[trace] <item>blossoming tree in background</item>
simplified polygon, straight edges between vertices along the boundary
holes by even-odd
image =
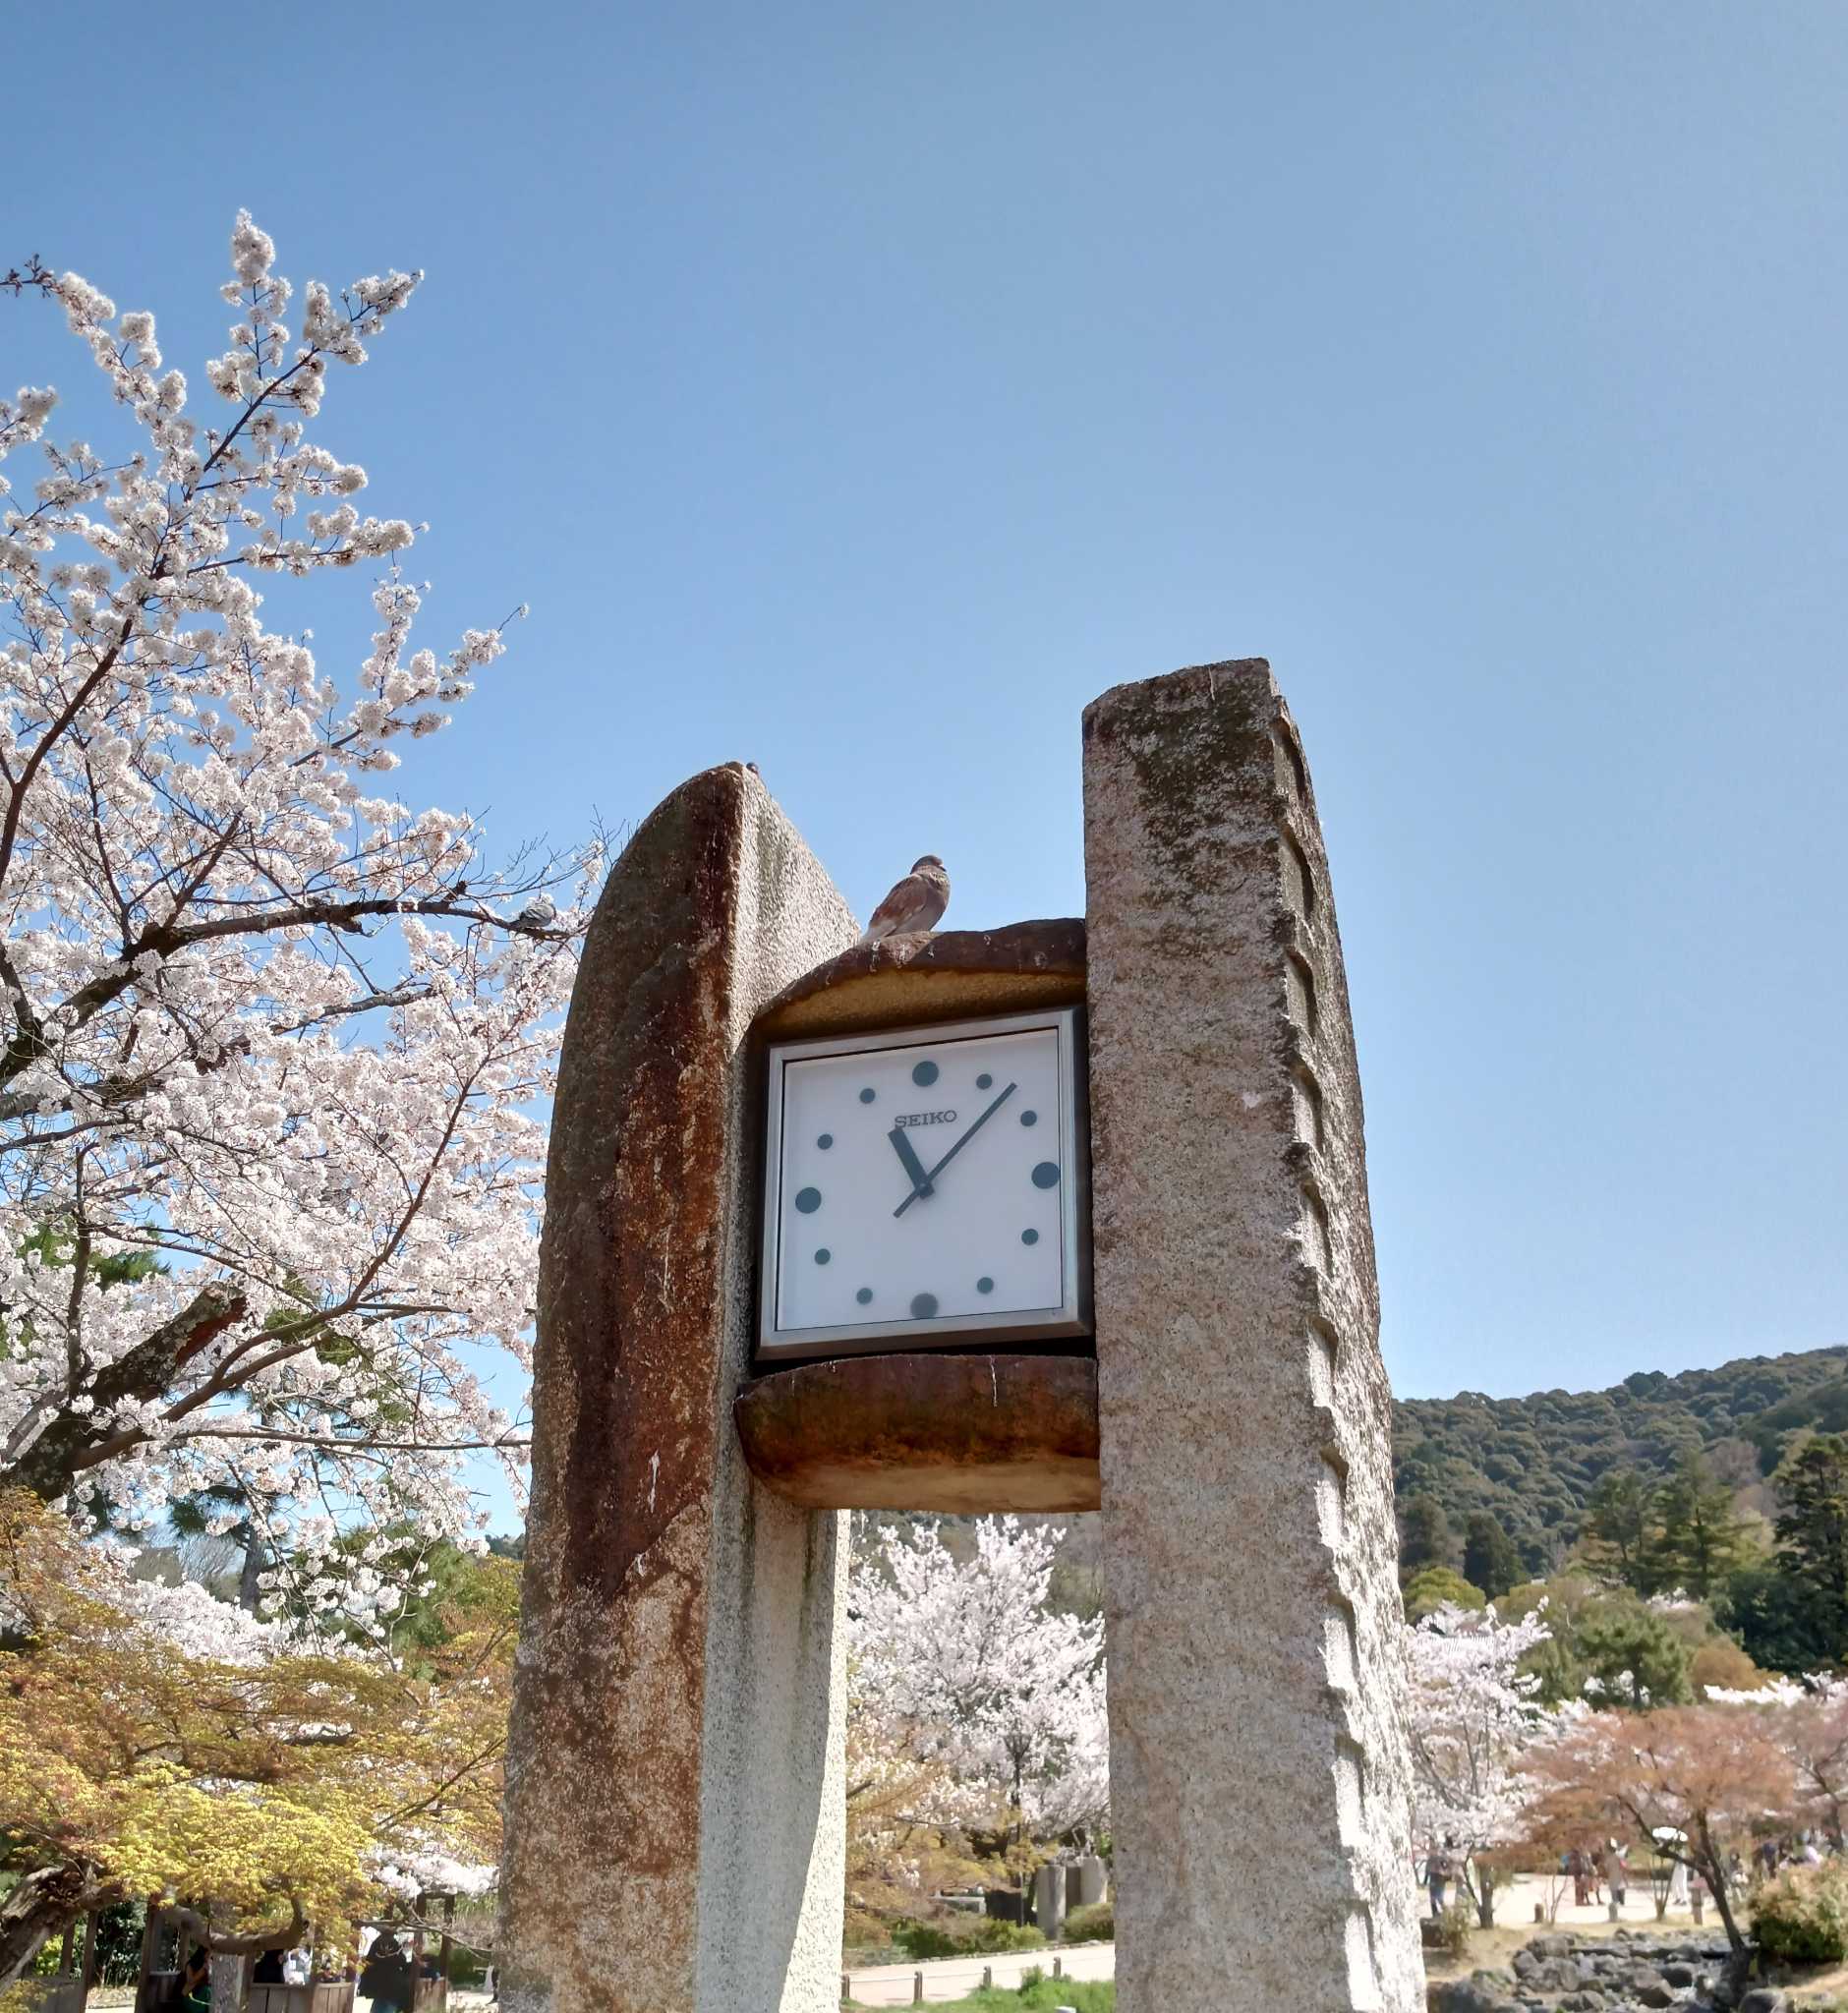
[[[1735,1991],[1742,1984],[1752,1956],[1737,1913],[1740,1896],[1730,1869],[1733,1856],[1750,1854],[1755,1826],[1789,1823],[1798,1803],[1797,1784],[1788,1758],[1768,1735],[1763,1714],[1746,1705],[1672,1705],[1647,1713],[1600,1712],[1585,1716],[1532,1757],[1534,1796],[1531,1816],[1536,1825],[1597,1833],[1614,1828],[1647,1851],[1684,1865],[1704,1881],[1715,1902],[1733,1953],[1730,1973]]]
[[[958,1562],[934,1522],[889,1531],[880,1547],[856,1549],[849,1602],[853,1714],[849,1734],[888,1838],[904,1798],[891,1795],[895,1780],[909,1787],[911,1820],[939,1835],[957,1825],[1013,1840],[1016,1872],[1034,1857],[1029,1842],[1087,1837],[1107,1824],[1109,1789],[1101,1617],[1086,1621],[1046,1606],[1061,1531],[1011,1518],[987,1518],[975,1524],[973,1554]]]
[[[1824,1827],[1838,1851],[1844,1841],[1844,1813],[1848,1809],[1848,1679],[1819,1672],[1801,1679],[1775,1678],[1753,1690],[1707,1687],[1707,1698],[1714,1703],[1755,1710],[1765,1737],[1788,1761],[1804,1817]]]
[[[1415,1789],[1414,1827],[1421,1849],[1450,1842],[1483,1927],[1493,1923],[1494,1876],[1485,1854],[1526,1837],[1523,1817],[1530,1797],[1526,1771],[1534,1746],[1557,1735],[1565,1715],[1538,1702],[1540,1680],[1520,1670],[1523,1659],[1550,1639],[1540,1610],[1514,1621],[1502,1621],[1493,1607],[1471,1611],[1446,1603],[1407,1632],[1411,1669],[1408,1726]]]
[[[232,233],[231,343],[203,371],[214,418],[196,417],[187,378],[164,365],[151,314],[124,313],[75,273],[13,272],[14,314],[52,302],[97,369],[105,398],[87,438],[53,437],[56,394],[29,387],[0,406],[0,459],[35,449],[36,475],[0,493],[0,1481],[130,1531],[178,1516],[239,1539],[276,1608],[376,1627],[429,1540],[467,1526],[464,1464],[483,1449],[514,1462],[521,1432],[481,1384],[467,1346],[490,1342],[523,1358],[532,1305],[542,1123],[590,860],[529,855],[493,870],[472,818],[402,802],[388,782],[402,748],[437,730],[503,647],[499,626],[471,629],[444,655],[412,646],[421,591],[393,569],[415,528],[360,511],[366,472],[312,436],[329,388],[411,300],[419,275],[391,271],[335,293],[311,281],[294,329],[269,239],[244,214]],[[373,649],[345,683],[316,659],[309,632],[270,628],[266,592],[314,573],[376,572]]]
[[[22,1490],[0,1493],[0,1604],[8,1646],[0,1655],[0,1825],[11,1887],[0,1906],[0,1985],[22,1976],[45,1942],[86,1911],[132,1899],[165,1907],[211,1898],[212,1922],[193,1919],[195,1940],[225,1954],[294,1944],[311,1928],[329,1960],[350,1943],[356,1923],[431,1890],[471,1895],[492,1880],[517,1605],[517,1571],[505,1560],[476,1561],[469,1598],[450,1617],[443,1648],[416,1673],[367,1648],[332,1655],[304,1648],[291,1628],[263,1623],[194,1585],[155,1588],[130,1581],[118,1556],[76,1538],[69,1522]]]

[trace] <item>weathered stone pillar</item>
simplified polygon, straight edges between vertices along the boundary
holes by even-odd
[[[1209,665],[1110,691],[1084,715],[1094,1261],[1110,1689],[1120,2013],[1196,2013],[1231,2004],[1293,2013],[1410,2012],[1424,2005],[1411,1861],[1387,1385],[1380,1356],[1358,1079],[1327,865],[1300,743],[1266,663]]]
[[[851,943],[856,929],[846,906],[755,775],[736,765],[702,774],[673,793],[639,830],[612,872],[590,930],[566,1034],[550,1143],[540,1287],[533,1478],[519,1673],[509,1750],[500,1961],[501,2000],[511,2013],[815,2013],[837,2004],[843,1874],[841,1612],[846,1551],[844,1515],[794,1509],[751,1481],[729,1416],[750,1350],[757,1131],[743,1045],[754,1012],[785,984]]]

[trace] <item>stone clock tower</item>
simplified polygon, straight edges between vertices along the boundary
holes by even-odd
[[[842,1609],[847,1506],[947,1511],[1103,1509],[1120,2012],[1413,2013],[1424,2003],[1412,1867],[1389,1435],[1355,1053],[1331,888],[1302,747],[1266,664],[1246,660],[1115,689],[1084,714],[1087,917],[859,946],[846,906],[751,770],[735,765],[692,778],[648,819],[614,868],[593,923],[567,1028],[549,1171],[536,1370],[534,1477],[502,1875],[501,1993],[510,2013],[820,2013],[838,2002],[843,1864]]]

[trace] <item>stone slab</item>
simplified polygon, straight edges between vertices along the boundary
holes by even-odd
[[[730,1405],[749,1363],[758,1125],[750,1100],[749,1025],[771,997],[854,939],[853,917],[754,773],[736,764],[693,777],[646,820],[612,870],[590,929],[565,1034],[550,1144],[539,1294],[532,1495],[507,1788],[498,1972],[506,2013],[821,2013],[837,2002],[843,1873],[842,1670],[845,1518],[800,1510],[752,1482],[731,1423]]]
[[[898,1510],[939,1514],[1054,1514],[1097,1509],[1099,1500],[1096,1364],[1086,1357],[1061,1354],[958,1354],[913,1352],[811,1363],[772,1372],[745,1384],[733,1407],[746,1461],[761,1483],[788,1501],[811,1508]]]
[[[894,937],[873,945],[859,945],[794,982],[765,1008],[757,1030],[762,1037],[779,1040],[847,1034],[895,1025],[977,1017],[1073,1005],[1084,998],[1085,931],[1081,918],[1029,920],[991,931],[958,931]]]
[[[1109,1665],[1120,2013],[1199,2013],[1233,2003],[1287,2013],[1411,2013],[1424,2004],[1412,1868],[1387,1382],[1381,1360],[1359,1089],[1328,868],[1301,743],[1266,663],[1254,660],[1199,667],[1106,693],[1083,717],[1094,1264]]]

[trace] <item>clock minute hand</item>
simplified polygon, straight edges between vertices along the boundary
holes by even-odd
[[[902,1127],[895,1125],[890,1132],[889,1137],[912,1184],[913,1194],[907,1201],[918,1196],[927,1196],[932,1193],[931,1179]]]
[[[936,1179],[1017,1087],[1017,1083],[1011,1082],[957,1139],[938,1163],[928,1173],[926,1180],[933,1184]],[[923,1190],[914,1187],[913,1193],[905,1198],[894,1213],[895,1217],[901,1215]]]

